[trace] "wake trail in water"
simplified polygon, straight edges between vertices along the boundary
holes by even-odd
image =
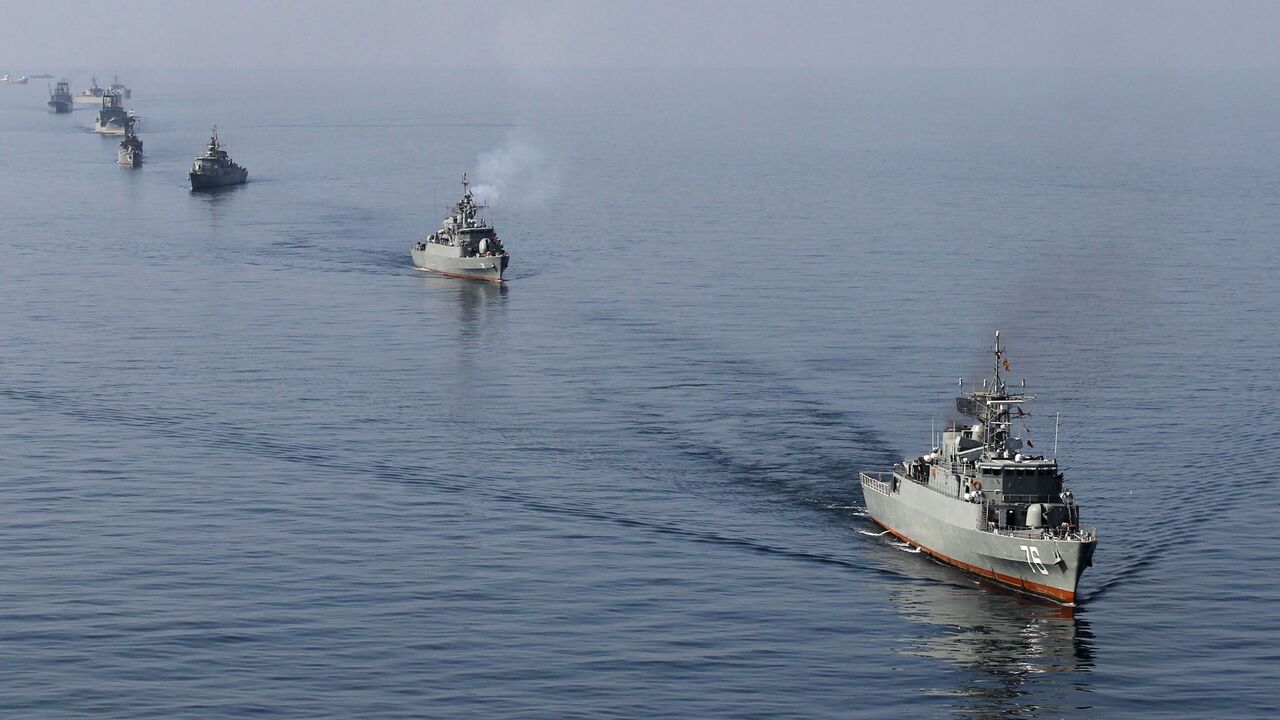
[[[613,343],[631,342],[634,366],[627,369],[628,386],[619,389],[613,375],[586,391],[590,402],[607,404],[636,436],[679,452],[699,465],[703,472],[683,473],[688,491],[701,493],[717,482],[730,491],[752,490],[827,510],[865,510],[852,495],[858,494],[857,471],[862,466],[890,464],[897,456],[872,428],[863,425],[854,413],[832,408],[812,397],[784,373],[764,363],[723,351],[699,336],[629,318],[603,315],[596,318],[608,332],[615,333],[617,327],[633,327],[633,335],[610,338]]]
[[[781,547],[749,539],[689,528],[589,506],[553,502],[511,489],[492,489],[476,484],[472,475],[459,475],[451,479],[437,475],[428,478],[415,469],[381,461],[355,462],[344,460],[331,443],[304,443],[275,441],[262,434],[209,418],[209,414],[197,413],[162,414],[117,408],[101,402],[90,404],[85,397],[25,389],[6,388],[0,391],[2,397],[31,404],[85,422],[138,429],[172,440],[197,444],[217,450],[230,450],[271,460],[287,462],[355,477],[367,477],[399,484],[425,485],[435,489],[500,503],[514,503],[531,511],[607,523],[659,533],[665,536],[719,546],[740,548],[763,554],[871,573],[883,579],[899,580],[903,577],[889,570],[837,557]]]

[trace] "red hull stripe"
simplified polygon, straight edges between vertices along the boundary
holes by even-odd
[[[501,276],[494,278],[481,277],[472,275],[455,274],[436,270],[429,268],[419,267],[419,269],[438,274],[442,276],[454,278],[477,280],[491,282],[503,282]]]
[[[904,542],[916,547],[947,564],[996,581],[1007,586],[1033,594],[1068,603],[1075,603],[1075,592],[1033,582],[1020,578],[1006,575],[957,560],[924,546],[876,520],[876,523]]]

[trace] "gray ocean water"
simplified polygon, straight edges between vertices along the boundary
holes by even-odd
[[[187,73],[128,70],[148,163],[136,172],[115,166],[115,141],[91,134],[92,110],[50,116],[43,83],[0,90],[0,716],[16,718],[942,718],[1260,718],[1280,715],[1280,470],[1280,362],[1280,79],[1263,73],[814,71],[564,73],[527,76],[489,72]],[[1059,460],[1101,541],[1078,608],[1062,608],[980,584],[880,536],[865,515],[856,475],[924,450],[961,376],[981,376],[994,329],[1002,329],[1015,376],[1037,394],[1029,436],[1049,450],[1060,412]],[[489,214],[514,257],[505,287],[428,277],[409,266],[408,246],[438,226],[465,170],[494,197]],[[214,124],[251,183],[223,193],[191,194],[184,173]],[[88,83],[88,69],[70,72],[76,92]]]

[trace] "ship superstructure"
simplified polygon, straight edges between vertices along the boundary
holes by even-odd
[[[869,515],[874,521],[901,540],[946,563],[1025,592],[1066,603],[1075,603],[1080,575],[1091,565],[1096,543],[1096,532],[1080,524],[1080,511],[1072,493],[1067,489],[1056,459],[1036,454],[1030,440],[1014,434],[1015,424],[1023,424],[1028,415],[1021,407],[1035,396],[1010,392],[1002,372],[1010,367],[996,332],[994,373],[980,389],[957,397],[956,410],[976,423],[953,423],[941,433],[940,441],[929,453],[895,464],[891,472],[859,473]]]
[[[493,227],[479,216],[479,211],[487,206],[476,202],[465,172],[462,181],[464,192],[463,199],[454,206],[454,212],[443,221],[441,228],[410,248],[414,267],[453,277],[501,282],[510,258]]]
[[[94,132],[106,135],[124,135],[126,130],[132,119],[123,106],[120,95],[112,92],[106,92],[101,99],[102,105],[94,125]]]

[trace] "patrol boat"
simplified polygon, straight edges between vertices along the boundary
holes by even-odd
[[[112,92],[108,92],[102,96],[102,107],[95,121],[94,132],[106,135],[125,135],[126,126],[133,121],[128,112],[124,109],[120,95]]]
[[[217,130],[215,125],[208,146],[204,154],[196,158],[189,174],[192,190],[202,189],[241,184],[247,181],[247,169],[231,160],[228,154],[221,148]]]
[[[91,79],[91,85],[78,95],[74,96],[73,103],[80,104],[99,104],[106,91],[97,84],[96,76]]]
[[[503,274],[509,263],[509,256],[492,226],[477,216],[479,210],[488,206],[476,203],[469,187],[469,182],[464,172],[462,183],[464,188],[463,198],[455,207],[455,212],[444,220],[440,229],[412,247],[411,256],[415,267],[451,277],[502,282]]]
[[[1014,421],[1023,423],[1027,415],[1020,407],[1035,396],[1010,392],[1000,370],[1010,370],[996,331],[994,375],[983,382],[983,388],[956,398],[956,410],[978,422],[971,425],[954,423],[941,433],[941,442],[927,454],[895,464],[891,472],[859,473],[868,515],[887,532],[943,562],[1024,592],[1069,604],[1076,602],[1078,581],[1084,570],[1092,564],[1097,532],[1081,526],[1079,508],[1071,492],[1065,489],[1057,461],[1023,450],[1034,446],[1012,434]]]
[[[135,123],[133,118],[128,118],[126,125],[125,136],[120,144],[118,152],[118,164],[130,167],[141,167],[143,160],[143,143],[137,136],[134,130]]]
[[[51,97],[48,103],[49,112],[58,113],[70,113],[73,109],[73,98],[70,92],[68,82],[65,78],[58,81],[54,89],[51,93]]]

